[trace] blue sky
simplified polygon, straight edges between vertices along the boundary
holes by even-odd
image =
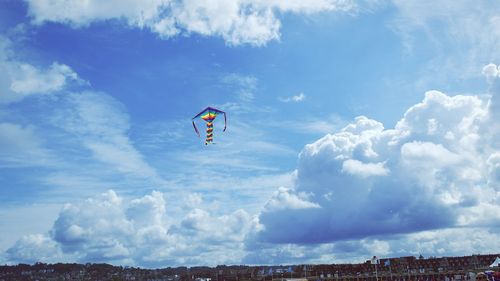
[[[500,56],[499,4],[491,1],[355,1],[325,0],[301,1],[222,0],[202,1],[175,0],[123,1],[4,1],[0,2],[0,203],[0,262],[100,262],[148,267],[187,265],[327,263],[362,262],[373,256],[388,257],[407,255],[440,256],[500,252],[497,236],[500,225],[500,157],[498,84]],[[217,117],[214,127],[215,144],[206,146],[192,129],[191,118],[208,105],[227,112],[227,130],[223,132],[223,118]]]

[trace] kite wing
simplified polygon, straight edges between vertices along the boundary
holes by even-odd
[[[223,131],[227,130],[226,129],[227,123],[226,112],[211,107],[207,107],[195,116],[192,119],[192,124],[197,135],[200,136],[200,134],[198,130],[194,121],[195,119],[199,117],[205,121],[207,126],[206,133],[206,139],[205,144],[212,143],[213,141],[213,122],[217,116],[217,115],[222,114],[224,115],[224,127]]]

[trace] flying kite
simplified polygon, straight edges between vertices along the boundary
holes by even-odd
[[[208,145],[209,143],[213,143],[213,122],[219,113],[220,114],[224,114],[224,127],[223,131],[225,131],[227,122],[226,119],[226,112],[211,107],[207,107],[195,116],[192,119],[192,123],[195,130],[198,135],[199,136],[200,136],[199,132],[197,128],[194,120],[199,117],[205,121],[206,123],[206,136],[205,145]]]

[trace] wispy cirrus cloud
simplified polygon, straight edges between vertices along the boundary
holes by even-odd
[[[80,171],[78,177],[74,174],[77,170],[67,158],[68,153],[83,161],[81,144],[88,150],[96,163],[101,163],[111,169],[101,169],[101,171],[114,172],[143,177],[148,177],[158,182],[163,182],[153,168],[145,161],[144,157],[136,148],[126,133],[130,129],[129,118],[123,105],[109,95],[92,91],[85,91],[78,93],[69,93],[68,89],[75,85],[81,88],[89,88],[90,84],[81,79],[78,74],[65,64],[54,62],[48,67],[38,66],[18,60],[14,42],[0,35],[0,75],[0,103],[5,111],[12,114],[3,116],[6,121],[0,123],[0,131],[2,146],[0,153],[3,157],[0,161],[1,165],[21,167],[40,166],[52,169],[57,165],[58,182],[69,182],[63,177],[83,178],[89,176]],[[18,115],[15,107],[29,97],[50,97],[42,104],[52,104],[53,108],[38,118],[30,118],[37,112],[31,112],[28,117]],[[58,99],[51,99],[56,94]],[[84,162],[91,166],[91,161]]]
[[[479,76],[477,70],[486,62],[500,59],[499,44],[500,33],[497,27],[500,22],[500,18],[496,12],[500,7],[499,2],[479,1],[473,3],[466,1],[456,1],[451,5],[446,1],[435,1],[431,2],[421,1],[407,1],[395,0],[391,2],[397,10],[396,16],[391,22],[390,27],[400,35],[407,50],[410,55],[422,48],[432,48],[433,52],[432,58],[425,69],[425,73],[430,73],[434,76],[443,79],[449,74],[453,77],[467,78]],[[430,43],[424,46],[419,43],[422,35]]]
[[[285,102],[301,102],[305,100],[306,96],[304,93],[299,93],[298,95],[290,96],[292,97],[279,98],[280,101]]]
[[[240,101],[245,102],[249,102],[253,100],[255,96],[255,92],[257,88],[258,83],[258,79],[256,77],[249,75],[244,75],[236,73],[232,73],[221,76],[221,81],[225,84],[235,88],[237,92]]]
[[[331,116],[320,118],[314,115],[306,116],[299,116],[291,115],[288,119],[284,120],[270,120],[266,122],[266,125],[282,129],[296,133],[303,134],[309,134],[322,135],[330,133],[337,131],[345,126],[350,122],[341,118],[335,114],[329,115]]]
[[[157,174],[154,168],[149,165],[142,154],[137,150],[127,134],[127,132],[130,128],[129,117],[125,110],[123,105],[107,94],[96,92],[89,91],[80,93],[73,93],[66,96],[65,104],[52,119],[53,125],[61,128],[81,142],[86,149],[91,153],[93,158],[105,164],[110,168],[118,172],[130,175],[146,178],[151,178],[161,182],[161,178]]]
[[[43,142],[41,142],[34,126],[23,126],[15,123],[5,122],[0,122],[0,166],[5,167],[53,166],[55,163],[57,158],[50,150],[46,148]]]

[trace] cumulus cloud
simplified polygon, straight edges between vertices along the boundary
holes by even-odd
[[[270,211],[284,209],[300,209],[315,208],[319,208],[320,206],[307,200],[308,195],[303,193],[299,194],[291,193],[289,189],[282,187],[280,187],[277,192],[274,193],[272,198],[268,201],[264,207],[265,210]]]
[[[16,76],[11,84],[10,88],[13,92],[25,95],[36,93],[48,93],[61,90],[64,87],[68,80],[79,80],[78,76],[69,66],[54,62],[48,70],[43,72],[31,65],[27,64],[22,64],[18,65],[19,71],[15,74]]]
[[[292,264],[309,263],[323,264],[332,262],[339,263],[364,263],[368,257],[375,255],[382,257],[416,256],[421,255],[426,257],[433,256],[462,256],[466,253],[470,254],[498,252],[500,245],[496,240],[498,228],[489,229],[475,228],[451,228],[418,232],[409,234],[388,237],[368,238],[337,241],[332,243],[312,244],[276,244],[266,243],[252,244],[252,248],[244,259],[245,263],[258,264],[279,264],[288,263]]]
[[[238,210],[229,215],[217,216],[213,216],[209,211],[198,208],[194,208],[183,218],[180,224],[181,228],[171,230],[185,235],[198,237],[199,242],[210,243],[222,243],[243,241],[246,234],[251,226],[252,218],[245,210]]]
[[[494,79],[500,75],[500,72],[496,64],[491,63],[483,67],[482,72],[482,73],[487,79],[490,83],[494,81]]]
[[[254,224],[251,216],[243,210],[237,210],[230,214],[218,216],[198,207],[186,210],[182,218],[171,223],[172,215],[166,211],[167,204],[162,193],[155,191],[140,198],[124,199],[111,190],[107,192],[79,203],[65,205],[48,234],[29,235],[22,238],[6,251],[6,256],[10,262],[26,262],[62,260],[84,262],[106,262],[146,266],[200,264],[206,264],[209,259],[215,264],[240,258],[245,235]],[[213,259],[213,253],[223,253],[218,257]]]
[[[85,83],[69,66],[55,62],[51,64],[48,68],[38,67],[28,63],[22,62],[16,59],[12,51],[12,43],[6,38],[0,36],[0,104],[5,104],[20,101],[28,96],[52,94],[62,90],[73,82],[79,84]]]
[[[363,262],[358,257],[376,254],[386,256],[423,255],[462,255],[466,253],[488,253],[500,250],[500,245],[494,237],[498,230],[500,209],[499,176],[499,132],[496,106],[499,95],[496,65],[488,65],[482,72],[492,83],[490,96],[449,96],[438,91],[428,91],[423,101],[409,108],[394,128],[386,129],[381,123],[363,116],[356,119],[337,133],[328,134],[314,143],[306,145],[300,154],[294,186],[286,191],[289,198],[307,193],[307,201],[318,208],[295,208],[283,203],[277,205],[282,208],[263,208],[258,218],[259,226],[249,233],[246,241],[248,252],[245,260],[251,262],[299,262],[304,261],[321,262],[334,260],[338,262]],[[269,205],[279,201],[284,195],[276,192],[269,201]],[[315,253],[315,257],[310,257],[307,253]]]
[[[112,20],[124,20],[128,25],[143,28],[148,28],[163,38],[168,38],[181,34],[197,33],[206,36],[220,36],[230,45],[250,44],[258,46],[265,45],[268,41],[280,39],[281,22],[279,18],[280,13],[308,14],[324,11],[346,11],[354,9],[355,5],[351,1],[341,0],[285,1],[218,0],[193,1],[189,0],[178,1],[168,0],[152,0],[144,1],[130,0],[125,2],[121,1],[108,1],[104,5],[98,1],[89,1],[83,2],[74,0],[70,1],[60,0],[55,1],[35,0],[27,0],[29,13],[34,24],[41,24],[48,21],[65,23],[77,27],[83,27],[97,21]]]
[[[34,263],[42,260],[50,262],[58,262],[62,255],[61,249],[57,243],[51,239],[48,235],[38,234],[32,234],[24,236],[20,239],[10,248],[6,252],[6,257],[8,260],[21,261],[28,263]]]
[[[500,153],[498,152],[494,152],[496,153],[491,154],[487,161],[488,166],[489,180],[489,185],[493,187],[496,191],[500,191]]]
[[[294,243],[303,244],[334,243],[341,240],[417,233],[428,230],[451,229],[458,227],[472,228],[480,225],[488,229],[498,224],[500,211],[498,185],[498,147],[499,132],[492,108],[499,95],[494,90],[487,99],[476,96],[449,96],[438,91],[430,91],[425,94],[424,100],[408,109],[402,119],[391,129],[385,129],[382,123],[363,116],[356,119],[337,133],[327,135],[313,143],[306,145],[300,154],[295,185],[285,194],[290,198],[296,198],[301,194],[308,194],[307,204],[314,204],[318,208],[295,208],[293,204],[287,204],[282,193],[275,194],[268,204],[277,205],[282,208],[264,208],[258,218],[262,230],[252,234],[258,243]],[[495,67],[488,66],[484,72],[487,78]]]
[[[383,176],[388,174],[388,169],[384,168],[384,163],[364,163],[357,160],[349,159],[344,161],[342,165],[342,171],[353,175],[357,175],[362,177],[366,177],[378,175]]]
[[[482,252],[485,253],[498,252],[500,245],[494,237],[498,233],[498,229],[472,228],[448,228],[448,229],[425,231],[408,235],[403,239],[392,241],[390,249],[391,252],[397,252],[415,256],[421,254],[425,256],[447,255],[452,256],[460,256],[466,253],[477,253],[479,249],[483,249]]]

